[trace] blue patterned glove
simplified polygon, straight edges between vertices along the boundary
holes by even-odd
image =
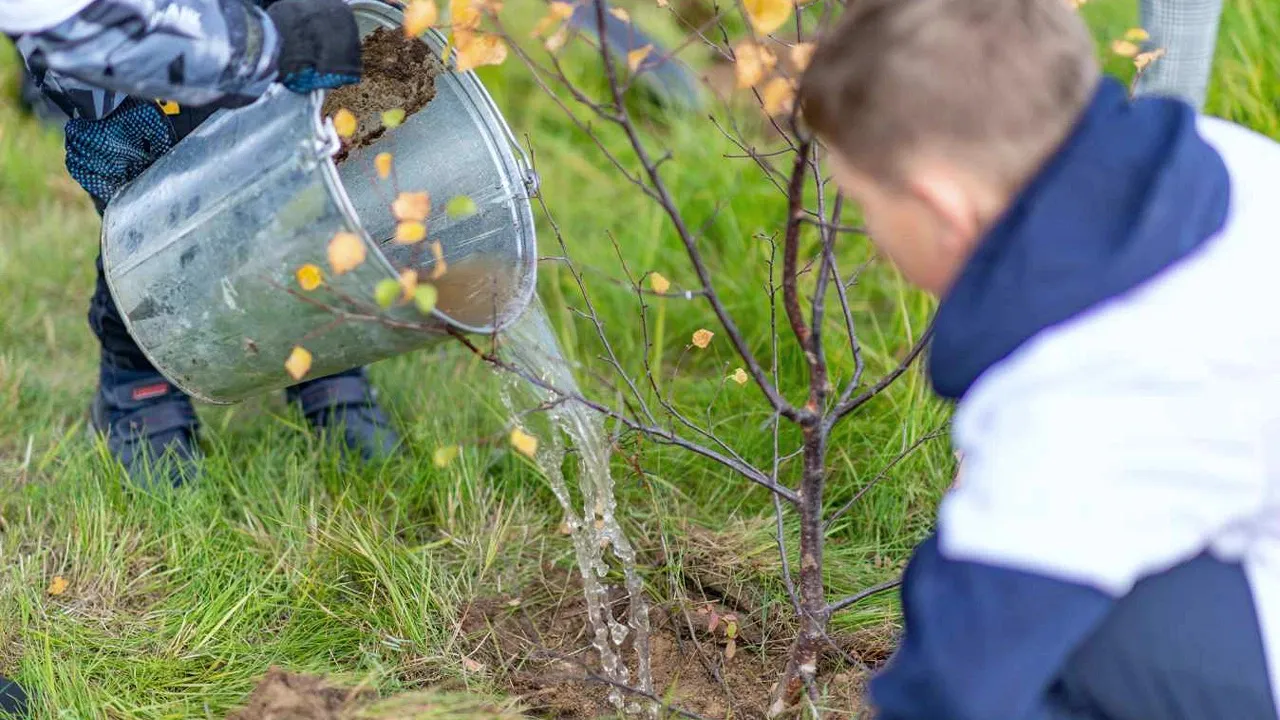
[[[268,7],[267,11],[281,37],[281,51],[278,63],[280,82],[293,92],[304,93],[319,89],[330,89],[359,82],[361,71],[361,49],[359,33],[353,12],[344,0],[279,0]]]
[[[147,169],[153,162],[171,149],[176,141],[173,127],[156,103],[129,99],[105,119],[97,120],[74,118],[68,121],[65,128],[67,169],[72,178],[79,183],[101,209],[127,183]]]

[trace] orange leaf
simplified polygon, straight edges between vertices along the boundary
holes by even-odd
[[[406,221],[398,224],[395,236],[395,241],[400,244],[411,244],[416,243],[424,239],[426,234],[426,228],[421,222],[411,221]]]
[[[439,13],[438,8],[434,0],[413,0],[404,11],[403,29],[406,35],[411,38],[417,38],[439,22]]]
[[[567,27],[563,26],[544,42],[544,47],[548,52],[555,53],[562,49],[567,42],[569,35]]]
[[[421,222],[425,220],[430,212],[431,206],[429,194],[425,192],[410,193],[402,192],[397,197],[392,206],[393,213],[398,221],[414,221]]]
[[[402,291],[402,301],[408,302],[413,296],[418,284],[418,271],[410,269],[401,272],[399,280]]]
[[[516,451],[528,457],[533,458],[537,452],[538,444],[537,438],[525,432],[519,428],[514,428],[510,435],[510,442]]]
[[[366,260],[366,249],[359,236],[353,233],[343,231],[336,234],[329,244],[328,249],[328,257],[330,266],[335,274],[341,275],[357,267]]]
[[[749,377],[746,371],[740,367],[735,370],[729,377],[731,380],[740,385],[744,385],[749,381]]]
[[[774,53],[767,48],[750,41],[745,41],[734,49],[735,59],[735,73],[738,89],[750,88],[760,83],[775,66],[777,61]]]
[[[306,376],[310,369],[312,364],[312,354],[307,350],[300,346],[295,346],[285,363],[285,368],[288,373],[295,381],[299,381]]]
[[[1112,52],[1123,57],[1133,57],[1137,55],[1139,51],[1139,47],[1135,44],[1127,40],[1117,40],[1112,43],[1111,48]]]
[[[777,116],[790,112],[793,108],[795,96],[795,86],[792,81],[781,77],[776,77],[767,84],[763,90],[762,94],[764,105],[764,110],[771,116]]]
[[[459,31],[466,32],[478,28],[481,20],[479,9],[473,0],[450,0],[450,22],[456,35]]]
[[[1153,62],[1157,60],[1165,54],[1165,48],[1158,48],[1154,50],[1141,53],[1134,57],[1133,62],[1137,70],[1143,70]]]
[[[816,49],[816,44],[809,42],[802,42],[793,46],[790,51],[790,59],[794,69],[798,73],[804,71],[808,66]]]
[[[64,594],[69,586],[69,582],[63,577],[58,575],[53,577],[47,589],[48,594],[52,596],[58,596]]]
[[[342,108],[337,111],[333,117],[333,122],[335,130],[340,137],[345,138],[350,138],[356,132],[358,123],[354,114],[349,110]]]
[[[321,285],[323,281],[323,274],[321,268],[313,264],[305,264],[296,271],[296,278],[299,285],[304,291],[310,291],[315,289]]]
[[[655,293],[664,294],[670,289],[670,283],[664,276],[656,272],[654,272],[649,275],[649,280],[651,288]]]
[[[384,152],[375,155],[375,167],[380,178],[385,179],[390,176],[392,169],[392,154]]]
[[[700,329],[693,333],[692,340],[692,344],[699,349],[706,349],[709,345],[714,337],[714,333],[705,329]]]
[[[456,68],[458,72],[464,72],[481,66],[500,65],[508,58],[508,48],[505,42],[500,36],[491,34],[469,34],[463,37],[459,37],[457,48]]]
[[[767,35],[778,29],[790,19],[794,7],[790,0],[744,0],[745,8],[749,19],[756,32]]]
[[[637,71],[641,65],[653,50],[653,45],[647,45],[628,52],[627,57],[627,63],[629,68],[633,73]]]

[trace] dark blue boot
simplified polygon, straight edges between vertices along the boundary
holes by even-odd
[[[110,453],[122,464],[130,480],[141,486],[171,485],[176,487],[195,478],[199,450],[197,445],[198,419],[189,398],[156,372],[123,370],[103,366],[99,391],[93,404],[91,416],[93,427],[105,440]]]
[[[376,393],[370,384],[363,369],[358,369],[302,383],[287,390],[288,400],[298,404],[309,423],[322,438],[340,437],[343,449],[365,461],[385,460],[394,454],[399,444],[399,437],[383,410],[377,404]]]
[[[28,718],[28,702],[26,693],[17,683],[3,676],[0,676],[0,717],[7,718]]]

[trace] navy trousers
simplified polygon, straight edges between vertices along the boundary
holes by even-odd
[[[1045,720],[1277,720],[1276,706],[1253,598],[1243,568],[1202,555],[1168,571],[1143,580],[1119,602],[1097,632],[1074,654],[1051,692],[1055,713]]]

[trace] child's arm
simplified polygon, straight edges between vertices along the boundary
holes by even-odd
[[[255,100],[277,79],[298,92],[353,82],[360,72],[358,33],[350,10],[342,0],[279,0],[268,13],[243,0],[95,0],[65,21],[19,36],[18,46],[37,78],[48,78],[68,96],[94,87],[149,100],[160,98],[194,106],[238,106]],[[103,117],[117,104],[106,98],[107,108],[92,108],[90,102],[75,102],[81,116]],[[48,0],[29,0],[35,5]]]

